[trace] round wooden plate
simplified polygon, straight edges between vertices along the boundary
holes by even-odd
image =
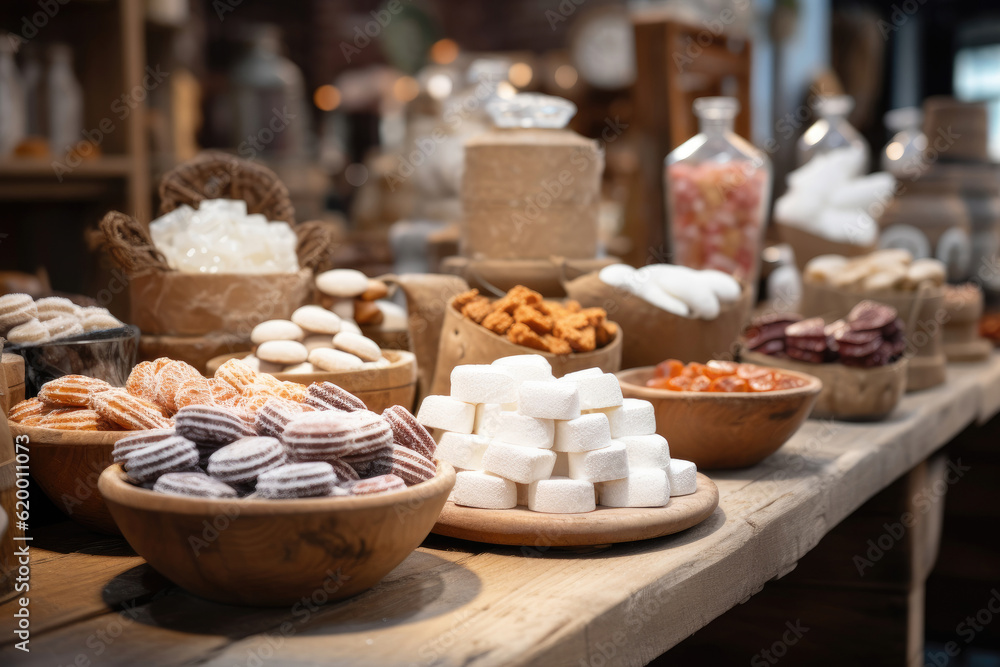
[[[700,523],[710,516],[719,504],[718,487],[705,475],[697,473],[697,490],[694,494],[672,498],[666,506],[657,508],[613,508],[600,506],[593,512],[581,514],[549,514],[530,511],[522,506],[509,510],[489,510],[457,506],[451,501],[447,502],[431,532],[445,536],[494,544],[543,547],[558,546],[588,546],[645,540],[677,533]]]

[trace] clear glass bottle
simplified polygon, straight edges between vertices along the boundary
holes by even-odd
[[[905,107],[886,112],[884,119],[885,125],[893,135],[882,151],[881,158],[881,168],[898,178],[915,178],[921,173],[923,162],[923,152],[927,147],[927,139],[922,130],[923,114],[919,107]]]
[[[14,59],[15,49],[15,40],[8,38],[8,34],[0,32],[0,158],[10,155],[24,137],[26,128],[26,114],[23,84]]]
[[[771,188],[771,164],[768,156],[733,131],[734,120],[739,110],[738,100],[730,97],[707,97],[694,100],[693,110],[699,119],[699,133],[671,152],[666,158],[664,175],[667,195],[667,213],[674,263],[698,269],[707,268],[720,270],[753,283],[759,269],[759,257]]]
[[[867,173],[871,152],[868,142],[864,138],[848,121],[847,117],[854,108],[854,98],[848,95],[819,97],[814,108],[820,118],[807,129],[797,143],[798,165],[802,166],[816,155],[843,148],[851,148],[859,153],[864,173]]]

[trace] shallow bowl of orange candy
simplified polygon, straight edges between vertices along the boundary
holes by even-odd
[[[694,461],[700,469],[740,468],[754,465],[776,451],[798,430],[809,415],[822,389],[822,381],[808,374],[762,366],[724,361],[685,364],[675,360],[668,360],[656,366],[625,370],[617,373],[624,396],[648,401],[654,405],[658,433],[667,439],[672,457]]]

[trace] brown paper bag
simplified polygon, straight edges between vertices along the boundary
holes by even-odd
[[[668,358],[674,358],[686,362],[706,362],[711,359],[732,359],[735,355],[739,336],[748,318],[752,304],[752,290],[745,285],[739,301],[722,305],[719,316],[713,320],[684,318],[665,311],[631,293],[604,283],[595,272],[580,277],[566,284],[567,297],[577,300],[585,307],[600,307],[606,310],[609,318],[619,325],[624,336],[622,355],[622,366],[627,369],[655,365]]]

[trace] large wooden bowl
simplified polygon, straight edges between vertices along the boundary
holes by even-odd
[[[455,482],[455,470],[447,463],[439,463],[435,478],[402,491],[370,496],[284,500],[245,499],[221,500],[162,494],[129,484],[120,465],[111,466],[100,476],[99,487],[126,540],[151,566],[179,586],[205,598],[224,603],[260,606],[285,606],[308,598],[318,603],[346,598],[371,588],[400,563],[423,541],[433,526]]]
[[[807,384],[800,388],[757,393],[720,393],[682,392],[650,388],[644,385],[653,375],[654,366],[623,371],[617,374],[624,396],[647,400],[654,405],[658,433],[667,439],[672,457],[694,461],[700,469],[739,468],[754,465],[773,453],[796,432],[808,416],[822,388],[822,382],[813,376],[802,373],[785,371],[790,375],[804,379]]]
[[[307,384],[318,382],[329,381],[354,394],[364,402],[369,410],[380,413],[386,408],[395,405],[401,405],[409,410],[413,410],[416,394],[417,371],[416,356],[411,352],[399,350],[383,350],[383,356],[392,363],[387,367],[349,371],[308,373],[304,374],[272,373],[277,379]],[[240,352],[218,356],[212,359],[206,364],[206,373],[210,376],[226,361],[233,358],[244,358],[248,353]]]
[[[98,489],[98,478],[105,469],[112,464],[112,453],[115,442],[133,432],[126,431],[88,432],[22,426],[11,422],[10,427],[13,436],[28,436],[31,476],[50,500],[65,514],[85,527],[106,534],[121,535]]]
[[[750,351],[743,351],[740,358],[746,362],[814,375],[822,381],[823,388],[810,415],[815,418],[866,421],[877,421],[891,414],[906,391],[909,360],[905,357],[892,364],[875,368],[851,368],[838,363],[812,364],[785,358],[777,358]]]

